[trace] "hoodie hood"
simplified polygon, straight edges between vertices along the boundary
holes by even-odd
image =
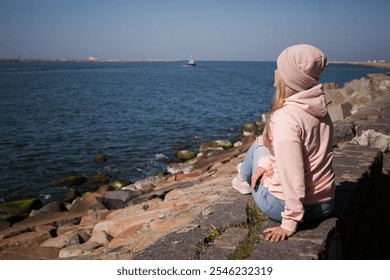
[[[299,92],[285,99],[284,104],[283,102],[283,107],[290,105],[297,107],[303,110],[316,118],[323,117],[327,114],[327,109],[326,104],[325,97],[322,84],[320,84],[308,90]]]

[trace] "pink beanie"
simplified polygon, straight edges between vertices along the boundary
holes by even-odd
[[[315,86],[320,76],[327,63],[327,59],[324,53],[319,49],[313,46],[306,44],[302,44],[296,45],[287,48],[281,53],[277,59],[277,67],[281,78],[287,86],[296,91],[303,91]]]

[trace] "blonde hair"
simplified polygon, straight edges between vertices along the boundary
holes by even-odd
[[[284,102],[287,97],[292,96],[292,95],[297,93],[298,92],[288,87],[281,78],[280,75],[276,69],[275,71],[275,80],[274,82],[275,92],[272,100],[271,107],[266,123],[265,127],[264,136],[264,141],[265,145],[269,148],[271,147],[271,137],[270,124],[272,117],[273,113],[277,110],[282,107]]]

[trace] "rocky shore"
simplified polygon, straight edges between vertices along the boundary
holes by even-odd
[[[15,205],[0,204],[0,259],[194,259],[333,259],[380,258],[389,248],[389,231],[382,220],[390,213],[389,169],[390,133],[390,74],[374,74],[346,84],[341,88],[335,84],[329,83],[324,85],[329,111],[334,122],[334,167],[336,174],[337,194],[336,198],[337,210],[333,218],[313,224],[303,223],[296,234],[288,240],[274,244],[264,241],[261,229],[272,224],[256,207],[250,195],[241,195],[231,187],[231,181],[237,172],[236,167],[255,138],[262,131],[264,124],[262,119],[244,125],[242,137],[235,143],[220,140],[202,144],[198,152],[182,150],[178,155],[180,162],[170,164],[168,168],[170,174],[150,177],[132,184],[120,187],[104,184],[96,191],[77,196],[69,205],[59,202],[53,202],[42,207],[36,200],[20,202],[15,208],[23,210],[27,218],[20,221],[10,219]]]

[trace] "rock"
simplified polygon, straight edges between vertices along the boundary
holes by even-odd
[[[185,161],[195,158],[196,156],[195,152],[188,150],[182,150],[177,153],[177,157],[183,161]]]
[[[71,202],[79,196],[82,194],[77,190],[73,188],[69,189],[69,190],[65,196],[64,201],[65,202]]]
[[[88,183],[89,182],[93,184],[99,185],[107,184],[109,181],[109,176],[105,174],[96,174],[88,179]]]
[[[58,212],[63,212],[68,210],[62,201],[54,201],[47,204],[42,207],[37,211],[36,215],[45,215],[49,213]]]
[[[0,260],[53,260],[58,258],[59,252],[60,249],[56,248],[46,247],[34,246],[29,247],[11,247],[1,251],[0,254]]]
[[[171,233],[162,238],[141,252],[136,255],[134,259],[139,260],[163,260],[161,259],[170,260],[192,260],[196,258],[197,252],[199,249],[199,244],[202,244],[209,233],[207,229],[196,228],[188,233],[176,233],[178,232]]]
[[[343,95],[342,90],[336,89],[330,89],[324,91],[326,99],[326,103],[329,104],[330,102],[333,106],[336,105],[340,104],[346,101],[346,97]]]
[[[332,122],[336,122],[342,120],[351,115],[352,109],[353,108],[351,104],[348,102],[343,102],[345,103],[334,105],[329,105],[328,108],[328,112],[331,118]]]
[[[81,197],[77,197],[70,208],[69,211],[74,212],[81,212],[91,210],[105,210],[106,208],[100,200],[100,198],[104,196],[100,194],[95,192],[91,192],[93,193],[86,193]]]
[[[138,196],[143,192],[140,191],[122,190],[119,190],[115,191],[110,191],[106,193],[102,200],[103,205],[109,209],[109,210],[113,210],[123,208],[129,205],[131,205],[131,203],[130,203],[132,199]]]
[[[81,256],[81,255],[90,253],[95,249],[101,246],[99,243],[95,242],[87,242],[80,245],[76,245],[64,248],[59,253],[59,257],[64,259],[71,258],[75,258]]]
[[[0,220],[0,231],[1,231],[11,226],[11,223],[8,221],[4,220]]]
[[[112,191],[116,189],[111,185],[106,184],[101,186],[100,186],[98,190],[95,192],[101,195],[102,196],[104,196],[108,191]]]
[[[31,211],[34,209],[36,210],[40,208],[42,204],[40,200],[36,198],[32,198],[34,199],[15,200],[11,201],[7,201],[0,204],[0,219],[3,220],[7,220],[11,222],[12,223],[16,222],[28,217]]]
[[[42,243],[40,246],[43,247],[62,248],[61,249],[66,247],[72,244],[73,245],[79,244],[79,241],[78,243],[73,240],[75,239],[79,240],[78,237],[77,233],[72,233],[70,234],[63,234],[57,237],[49,239]]]
[[[248,122],[243,125],[242,130],[244,136],[258,136],[262,134],[265,125],[266,119],[266,115],[263,114],[261,119],[259,119],[254,122]]]
[[[248,122],[244,124],[242,128],[243,134],[245,136],[255,135],[254,134],[254,132],[255,128],[254,130],[255,123],[252,122]]]
[[[191,173],[193,169],[193,165],[191,165],[187,163],[172,163],[167,166],[167,171],[172,174],[177,174],[182,172],[182,173],[186,174]]]
[[[57,180],[52,184],[56,187],[65,187],[78,186],[86,182],[86,178],[82,176],[74,175]]]
[[[184,150],[188,148],[190,146],[186,145],[174,145],[170,147],[174,150]]]
[[[326,82],[328,83],[323,83],[323,89],[325,90],[329,90],[338,89],[339,87],[337,83],[333,82]]]
[[[104,155],[96,155],[93,160],[95,163],[103,163],[107,161],[109,159]]]
[[[161,176],[150,176],[142,180],[138,180],[138,181],[134,183],[134,187],[141,190],[146,191],[150,190],[150,188],[152,185],[154,189],[154,186],[156,186],[160,185],[165,182],[165,177]]]
[[[376,131],[372,129],[368,129],[363,131],[353,139],[359,143],[359,145],[373,147],[378,148],[383,152],[389,152],[390,150],[390,135],[383,134]]]
[[[333,142],[334,146],[335,146],[341,143],[351,141],[354,137],[354,128],[353,124],[346,122],[341,122],[334,124],[333,138]]]
[[[236,248],[244,239],[248,233],[248,229],[232,227],[223,232],[220,236],[217,237],[210,248],[208,248],[207,252],[201,256],[201,259],[208,260],[206,259],[213,260],[228,259],[230,255],[234,252]]]
[[[95,242],[101,245],[107,245],[112,239],[113,238],[104,231],[98,231],[93,233],[90,239],[90,241]]]
[[[204,153],[205,151],[216,150],[223,150],[223,148],[219,147],[217,147],[211,143],[202,143],[199,148],[200,153]]]
[[[114,181],[111,185],[117,190],[119,190],[123,188],[123,187],[131,184],[131,182],[127,180],[123,180],[122,179]]]
[[[31,232],[25,232],[20,234],[16,236],[13,236],[6,239],[0,240],[0,251],[11,247],[25,247],[38,246],[45,241],[51,238],[51,236],[49,232],[39,231],[40,232],[33,231]]]
[[[226,140],[217,140],[212,142],[213,146],[214,146],[218,148],[223,148],[221,149],[225,150],[229,149],[233,147],[233,145],[230,141]]]

